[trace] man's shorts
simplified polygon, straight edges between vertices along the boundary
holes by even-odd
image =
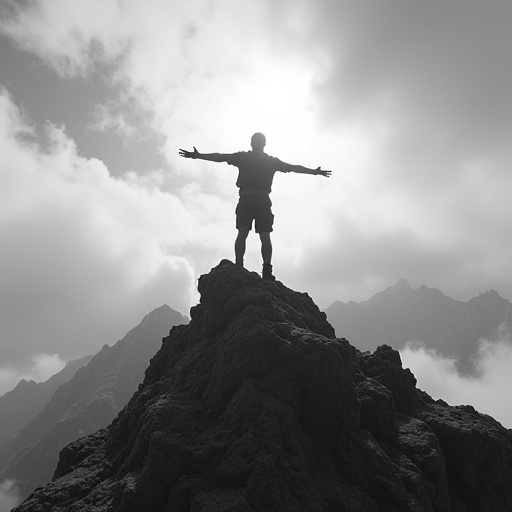
[[[236,211],[236,229],[247,227],[251,230],[253,220],[255,220],[255,230],[257,233],[266,232],[271,232],[273,224],[274,216],[271,210],[271,201],[268,195],[245,194],[240,196]]]

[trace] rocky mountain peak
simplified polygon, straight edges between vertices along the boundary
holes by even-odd
[[[401,278],[394,286],[394,288],[398,288],[407,289],[411,288],[408,282],[405,278]]]
[[[211,273],[201,276],[198,283],[198,290],[201,295],[200,304],[191,310],[192,319],[202,322],[207,332],[211,335],[217,334],[223,330],[229,322],[239,315],[249,313],[259,309],[272,309],[283,321],[330,338],[335,338],[334,330],[327,320],[326,314],[322,313],[307,294],[295,292],[287,288],[278,282],[274,283],[259,279],[257,274],[245,271],[237,272],[232,263],[224,259]]]
[[[292,291],[279,282],[269,282],[225,260],[199,280],[200,303],[191,310],[191,323],[173,328],[147,369],[144,381],[127,405],[108,428],[70,444],[62,451],[53,482],[35,492],[16,512],[69,512],[86,510],[127,512],[288,511],[320,512],[347,511],[507,511],[512,509],[512,434],[497,422],[469,407],[452,407],[434,400],[416,388],[416,380],[410,371],[402,368],[399,352],[383,345],[373,352],[360,353],[344,339],[336,338],[326,318],[307,294]]]
[[[496,290],[492,289],[484,293],[481,293],[477,296],[472,298],[469,302],[499,302],[504,300]]]

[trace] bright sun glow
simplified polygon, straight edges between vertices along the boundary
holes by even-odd
[[[250,77],[236,88],[228,119],[236,119],[238,126],[230,128],[238,132],[232,137],[237,140],[242,136],[245,143],[248,147],[250,136],[256,131],[262,131],[267,136],[267,146],[266,151],[285,160],[298,160],[305,153],[313,130],[314,124],[311,94],[312,76],[310,70],[291,67],[284,69],[275,69],[269,64],[265,69],[265,73],[257,77]]]

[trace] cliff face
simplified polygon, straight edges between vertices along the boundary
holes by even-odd
[[[313,512],[402,511],[511,511],[512,507],[512,434],[495,421],[469,407],[452,407],[434,400],[416,388],[414,375],[402,368],[399,353],[383,345],[372,354],[359,352],[343,339],[336,339],[333,330],[311,299],[224,261],[199,281],[200,304],[192,309],[190,325],[174,327],[147,369],[143,384],[109,427],[64,448],[53,481],[17,508],[16,512],[128,511],[196,512],[301,511]]]
[[[0,482],[7,480],[15,482],[19,496],[24,499],[36,488],[50,481],[57,465],[60,450],[72,441],[108,426],[129,400],[142,380],[149,361],[161,345],[162,336],[167,334],[172,326],[187,322],[186,318],[168,306],[162,306],[149,313],[138,326],[133,329],[121,340],[112,346],[105,345],[101,351],[93,357],[86,367],[80,368],[70,380],[58,388],[43,410],[13,437],[0,443]]]

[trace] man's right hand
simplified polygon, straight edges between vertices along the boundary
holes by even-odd
[[[183,149],[179,149],[179,155],[183,157],[188,158],[196,159],[198,158],[200,154],[197,150],[196,147],[193,147],[193,151],[188,151]]]

